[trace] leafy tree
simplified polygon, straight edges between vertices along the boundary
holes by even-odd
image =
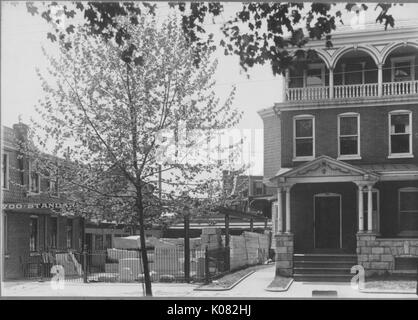
[[[332,46],[330,31],[336,30],[336,21],[342,21],[342,12],[336,9],[337,3],[320,3],[254,2],[252,3],[243,3],[240,11],[236,13],[236,17],[226,22],[221,28],[225,37],[219,44],[227,55],[231,54],[238,55],[240,59],[240,65],[246,70],[258,64],[270,63],[273,73],[280,74],[293,63],[300,58],[309,59],[314,57],[315,53],[311,50],[302,50],[308,39],[324,39],[326,46]],[[144,2],[137,3],[131,2],[75,2],[72,6],[62,5],[62,16],[68,18],[74,17],[77,11],[84,12],[85,25],[91,35],[100,36],[107,40],[114,39],[121,47],[131,36],[125,27],[117,23],[117,17],[130,16],[130,24],[137,25],[140,14],[155,14],[158,5]],[[205,23],[208,19],[220,16],[224,10],[224,3],[204,2],[169,2],[169,6],[178,10],[182,15],[181,26],[189,44],[194,50],[194,63],[197,67],[201,61],[201,53],[215,45],[213,38],[210,34],[206,34]],[[393,27],[395,20],[389,12],[391,7],[397,4],[383,3],[376,3],[373,8],[379,12],[375,22],[384,24],[385,28],[389,26]],[[47,36],[53,41],[66,39],[74,30],[74,25],[70,24],[63,30],[55,27],[55,32],[50,32]],[[40,14],[45,20],[54,24],[58,19],[52,16],[51,8],[58,6],[57,2],[49,2]],[[133,46],[125,48],[125,53],[122,58],[128,61],[137,54],[138,47]],[[29,2],[26,7],[31,14],[39,14],[38,6],[33,3]],[[346,3],[345,9],[350,12],[356,4]],[[367,4],[361,4],[362,10],[370,10]],[[143,59],[137,58],[136,63],[142,63]],[[67,41],[65,46],[70,47],[72,42]]]
[[[50,65],[47,77],[38,72],[45,95],[37,108],[42,120],[34,123],[31,138],[32,143],[26,146],[25,152],[36,162],[40,171],[52,172],[51,177],[58,177],[61,192],[65,193],[68,199],[77,203],[81,214],[138,224],[140,231],[141,254],[147,295],[152,295],[144,231],[146,224],[161,220],[163,212],[207,212],[220,203],[221,187],[218,177],[213,174],[228,168],[226,161],[219,161],[218,155],[229,149],[234,159],[238,148],[215,144],[220,131],[234,127],[242,115],[231,106],[234,95],[234,89],[223,104],[215,95],[212,77],[218,63],[211,58],[212,50],[201,51],[201,67],[196,69],[193,65],[194,53],[188,44],[175,17],[169,19],[160,26],[151,16],[140,16],[137,24],[132,24],[128,16],[117,22],[123,26],[131,36],[120,46],[114,40],[106,41],[100,37],[91,37],[88,28],[79,25],[70,36],[71,48],[67,49],[65,41],[59,40],[60,55],[56,58],[46,55]],[[138,48],[131,61],[120,59],[131,46]],[[40,150],[49,149],[54,158],[49,159],[39,155]],[[142,57],[143,61],[140,65],[134,62],[137,57]],[[164,187],[160,189],[160,180]]]

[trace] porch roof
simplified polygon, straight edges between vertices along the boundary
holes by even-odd
[[[324,155],[294,168],[281,168],[274,177],[269,180],[272,182],[287,183],[310,182],[340,182],[349,181],[361,183],[361,182],[374,181],[418,180],[418,164],[369,164],[353,165]]]
[[[313,160],[294,168],[284,168],[280,169],[276,176],[270,179],[272,181],[276,181],[280,184],[287,183],[291,184],[305,182],[344,182],[346,181],[359,182],[377,181],[379,178],[379,174],[367,168],[363,168],[359,166],[355,166],[345,162],[337,160],[325,155],[323,155]]]

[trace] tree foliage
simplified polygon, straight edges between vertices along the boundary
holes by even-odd
[[[45,97],[40,101],[37,110],[42,120],[33,124],[32,139],[35,143],[28,145],[25,153],[37,161],[38,171],[52,172],[60,181],[60,190],[66,194],[69,201],[75,201],[85,216],[139,224],[142,248],[145,248],[144,228],[147,222],[160,223],[164,212],[196,212],[198,204],[200,214],[211,211],[222,196],[220,180],[222,170],[228,168],[227,163],[217,156],[225,151],[238,152],[235,147],[216,145],[220,131],[234,127],[242,115],[232,107],[234,89],[223,103],[215,96],[213,76],[218,62],[211,57],[212,50],[202,52],[200,69],[193,66],[194,53],[188,44],[175,16],[159,26],[151,16],[140,16],[137,24],[131,24],[128,16],[117,22],[123,26],[131,36],[121,45],[114,41],[90,36],[88,28],[79,25],[70,37],[72,46],[68,50],[63,40],[59,41],[60,57],[47,56],[50,66],[46,75],[38,71]],[[132,60],[120,59],[132,45],[137,48]],[[41,150],[53,146],[53,159],[42,156]],[[143,57],[143,64],[134,63],[135,57]],[[145,277],[148,284],[147,293],[151,292],[148,273]],[[67,157],[67,161],[55,160]],[[145,253],[144,266],[147,260]]]
[[[302,57],[309,59],[315,54],[311,51],[302,49],[309,39],[323,39],[327,47],[332,46],[331,32],[336,29],[336,21],[342,21],[342,10],[336,10],[336,3],[312,3],[262,2],[242,3],[242,8],[236,13],[236,17],[225,22],[221,27],[225,37],[220,43],[214,43],[212,35],[207,34],[205,26],[210,18],[220,17],[224,10],[224,3],[208,2],[192,2],[169,2],[170,7],[177,10],[182,16],[181,27],[186,38],[194,53],[194,63],[197,67],[201,62],[201,56],[203,52],[216,45],[223,47],[226,56],[232,54],[239,56],[241,66],[246,70],[256,65],[269,63],[274,74],[280,74],[294,62]],[[106,40],[114,39],[122,47],[131,36],[124,25],[120,25],[117,21],[117,17],[129,17],[131,24],[137,25],[139,16],[148,14],[154,15],[159,4],[152,4],[145,2],[76,2],[71,6],[64,5],[62,9],[64,17],[73,18],[77,10],[83,13],[85,21],[84,25],[91,35],[101,36]],[[389,12],[392,6],[397,4],[385,3],[378,3],[373,6],[379,13],[376,19],[376,23],[382,23],[386,29],[389,26],[393,27],[395,22],[394,18]],[[47,37],[53,41],[67,39],[67,35],[73,32],[74,26],[70,24],[65,30],[55,29],[55,32],[48,33]],[[57,2],[50,2],[40,14],[47,22],[55,22],[51,15],[51,7],[58,6]],[[128,61],[137,54],[138,48],[133,46],[125,48],[125,53],[121,58]],[[26,4],[30,14],[39,14],[38,7],[30,2]],[[355,3],[346,3],[345,11],[352,11]],[[363,10],[370,10],[367,4],[359,4]],[[136,57],[135,63],[139,64],[143,62],[143,58]],[[67,40],[64,45],[69,48],[72,43]]]

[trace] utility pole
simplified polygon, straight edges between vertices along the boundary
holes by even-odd
[[[190,215],[188,209],[184,217],[184,266],[185,280],[186,282],[190,282],[190,236],[189,231]]]

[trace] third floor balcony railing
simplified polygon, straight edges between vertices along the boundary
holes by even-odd
[[[331,87],[327,86],[321,87],[313,87],[291,88],[286,88],[286,101],[304,101],[332,99],[344,99],[369,97],[390,96],[396,96],[414,94],[418,94],[418,80],[415,81],[389,82],[382,83],[379,91],[379,83],[356,84],[350,85],[338,85]]]

